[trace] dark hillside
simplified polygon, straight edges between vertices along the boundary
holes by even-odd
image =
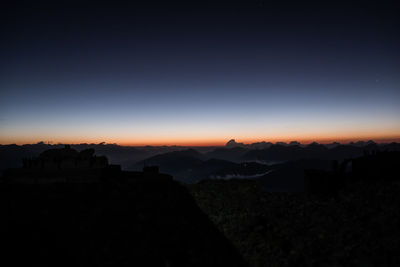
[[[400,222],[400,183],[393,181],[371,181],[365,182],[359,181],[350,184],[335,197],[331,198],[321,198],[308,196],[304,193],[264,192],[255,180],[245,180],[233,179],[228,181],[224,180],[206,180],[194,185],[189,185],[192,194],[201,208],[225,235],[233,242],[250,266],[386,266],[400,266],[400,232],[399,228]]]
[[[185,188],[172,180],[171,177],[154,174],[121,172],[110,176],[103,176],[103,181],[87,183],[83,182],[85,177],[80,177],[80,183],[13,183],[10,176],[7,183],[0,183],[0,208],[2,215],[0,223],[1,241],[4,248],[1,261],[9,260],[15,266],[162,266],[244,266],[243,261],[233,247],[201,211]]]

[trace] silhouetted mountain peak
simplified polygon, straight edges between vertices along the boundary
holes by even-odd
[[[253,149],[264,149],[269,147],[273,144],[271,142],[267,142],[263,141],[262,142],[258,142],[250,144],[249,147]]]
[[[374,141],[370,140],[366,141],[364,141],[350,142],[350,145],[352,145],[360,147],[364,147],[370,145],[376,145],[376,143]]]
[[[315,146],[320,146],[320,144],[316,142],[313,142],[309,144],[308,147]]]
[[[234,140],[236,139],[232,139],[228,141],[225,146],[229,148],[238,147],[243,147],[245,146],[244,143],[238,143]]]
[[[285,142],[276,142],[276,145],[285,146],[289,145]]]
[[[302,145],[298,142],[296,141],[292,141],[288,144],[291,146],[295,145],[299,146]]]

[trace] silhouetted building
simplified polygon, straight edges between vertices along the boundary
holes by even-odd
[[[50,149],[43,152],[37,157],[23,159],[23,168],[11,168],[6,170],[0,180],[0,183],[37,184],[70,183],[117,183],[136,182],[144,178],[147,181],[163,181],[172,180],[172,176],[165,174],[159,173],[159,166],[145,166],[142,172],[136,172],[122,171],[120,165],[109,164],[108,159],[104,156],[94,156],[94,149],[86,149],[79,152],[67,145],[63,148],[59,149]]]
[[[400,159],[400,152],[396,151],[388,151],[384,152],[374,151],[370,152],[366,151],[364,156],[356,159],[352,159],[352,172],[354,179],[359,180],[396,180],[400,177],[399,173]]]
[[[35,184],[50,183],[86,183],[99,182],[100,180],[118,176],[122,168],[118,165],[109,165],[108,160],[105,156],[94,156],[94,149],[86,149],[79,152],[67,145],[60,149],[50,149],[43,152],[37,157],[27,158],[23,159],[23,167],[8,169],[4,172],[2,182]]]
[[[158,174],[159,172],[159,167],[157,166],[146,166],[143,168],[143,172],[146,174]]]
[[[304,170],[304,176],[305,190],[308,194],[331,196],[337,194],[339,190],[343,189],[345,186],[354,182],[377,182],[398,180],[400,176],[399,172],[400,156],[400,152],[396,151],[387,151],[383,152],[375,151],[365,151],[365,155],[359,158],[343,160],[339,165],[339,162],[335,160],[332,165],[332,171],[307,169],[309,170]]]
[[[37,157],[33,158],[27,158],[23,160],[23,169],[36,169],[52,171],[58,170],[81,169],[96,169],[105,168],[109,165],[106,156],[94,156],[94,149],[87,149],[79,152],[74,149],[72,149],[69,145],[65,145],[65,147],[60,149],[50,149],[43,152]]]

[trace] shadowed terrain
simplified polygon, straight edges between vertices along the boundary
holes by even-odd
[[[216,225],[234,244],[250,266],[399,266],[400,262],[400,210],[400,190],[399,169],[400,157],[399,153],[383,153],[359,158],[352,162],[356,166],[351,172],[345,173],[337,170],[329,171],[314,171],[305,192],[265,192],[257,180],[205,180],[195,185],[188,185],[197,203]]]
[[[204,158],[202,154],[193,150],[171,152],[153,157],[154,162],[174,170],[185,170],[190,164],[194,173],[207,175],[211,172],[223,176],[227,174],[246,174],[268,170],[268,173],[252,179],[206,179],[194,184],[185,184],[173,180],[172,176],[159,173],[157,166],[145,166],[143,172],[121,171],[119,166],[108,164],[107,157],[95,156],[93,150],[88,149],[78,152],[69,146],[45,151],[38,156],[24,159],[23,168],[9,169],[4,172],[0,184],[0,207],[3,217],[0,223],[5,260],[10,260],[16,266],[95,266],[118,265],[177,266],[398,266],[400,262],[399,252],[400,196],[399,167],[400,151],[365,151],[364,156],[340,161],[305,159],[286,162],[269,166],[257,163],[236,163],[228,161]]]
[[[14,266],[179,266],[245,266],[244,261],[231,244],[218,230],[198,207],[185,187],[172,180],[171,176],[157,173],[157,168],[149,168],[142,172],[124,172],[110,166],[101,168],[89,167],[70,167],[66,169],[54,169],[50,166],[37,169],[29,167],[22,169],[11,169],[5,172],[0,187],[0,209],[3,217],[0,222],[1,242],[5,249],[2,253],[2,262],[8,260]],[[73,154],[74,149],[67,148],[45,152],[42,156],[53,154],[57,157]],[[59,166],[71,159],[64,158]],[[31,160],[35,162],[43,159],[39,157]]]

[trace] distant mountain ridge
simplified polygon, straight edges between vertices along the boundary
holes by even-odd
[[[148,158],[131,166],[130,169],[134,170],[138,170],[146,165],[154,165],[158,166],[161,172],[173,175],[174,179],[187,183],[195,183],[201,180],[218,176],[222,178],[228,175],[253,175],[257,173],[262,173],[268,171],[269,167],[263,164],[256,163],[245,165],[226,160],[213,158],[209,158],[209,154],[203,154],[189,148],[188,150],[176,151],[158,155]]]
[[[154,147],[150,146],[140,147],[133,147],[121,146],[114,144],[84,144],[72,145],[70,147],[79,151],[87,149],[95,149],[96,155],[105,156],[108,158],[111,164],[117,164],[121,165],[122,169],[130,169],[139,162],[142,162],[142,168],[145,160],[157,160],[157,157],[153,158],[152,157],[172,152],[176,152],[179,154],[170,153],[171,161],[172,165],[177,164],[172,161],[176,160],[178,155],[180,155],[182,161],[188,160],[195,166],[208,159],[215,159],[229,161],[238,163],[251,161],[266,164],[272,164],[287,161],[312,158],[330,160],[334,159],[337,160],[359,156],[363,155],[364,151],[400,151],[400,143],[378,144],[372,141],[363,141],[347,144],[340,144],[336,142],[329,144],[322,144],[314,143],[307,145],[303,145],[293,141],[288,144],[284,143],[279,143],[273,144],[269,142],[261,142],[250,144],[237,143],[233,138],[224,147],[192,147],[164,146]],[[0,145],[0,172],[8,168],[12,168],[21,167],[22,159],[37,156],[42,152],[48,149],[63,148],[63,144],[52,145],[41,142],[36,144],[20,145]]]
[[[139,162],[131,167],[137,170],[146,164],[155,165],[159,166],[161,171],[173,175],[175,179],[187,183],[195,183],[201,180],[213,178],[221,179],[236,178],[256,178],[262,183],[265,188],[274,188],[279,190],[286,186],[291,190],[303,190],[303,171],[308,168],[321,169],[325,170],[331,168],[333,160],[341,160],[360,157],[365,153],[376,151],[400,151],[400,145],[396,143],[381,145],[371,142],[360,142],[355,145],[346,145],[336,144],[333,146],[322,145],[315,142],[305,146],[300,146],[295,141],[288,145],[276,144],[271,145],[267,148],[261,149],[251,149],[240,144],[237,146],[232,146],[235,140],[231,140],[229,146],[225,147],[219,147],[207,153],[200,153],[192,149],[165,153],[154,156]]]
[[[247,144],[241,143],[236,141],[235,139],[230,139],[225,145],[225,147],[229,148],[238,147],[243,147],[255,149],[265,149],[275,144],[271,142],[265,142],[265,141]],[[290,146],[296,146],[294,145],[301,146],[316,145],[320,144],[316,142],[313,142],[309,144],[301,144],[300,142],[294,141],[290,141],[289,143],[283,142],[276,142],[275,145]],[[373,140],[369,140],[367,141],[363,141],[351,142],[347,144],[349,145],[357,146],[361,147],[373,144],[378,144],[373,141]],[[325,144],[325,146],[329,147],[333,147],[342,144],[338,142],[334,142],[329,144]]]
[[[361,156],[365,151],[399,151],[400,146],[396,143],[381,145],[374,143],[368,143],[364,146],[357,145],[342,145],[330,146],[314,143],[305,146],[293,145],[294,146],[273,145],[265,149],[255,150],[251,150],[244,155],[243,156],[243,160],[255,160],[268,161],[273,160],[284,161],[304,159],[314,159],[335,160],[339,160]]]

